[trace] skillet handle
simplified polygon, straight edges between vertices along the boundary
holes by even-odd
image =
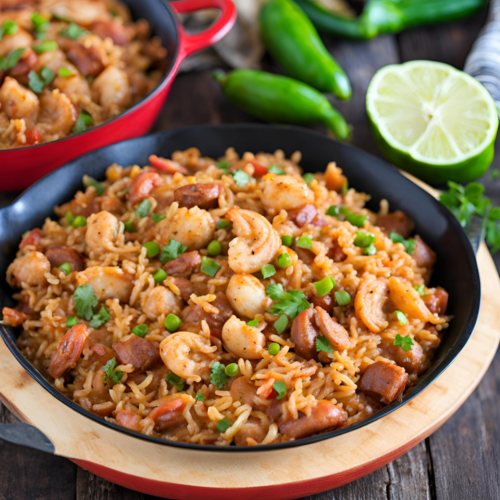
[[[1,439],[10,443],[28,447],[40,451],[52,454],[55,452],[55,448],[50,439],[37,428],[29,424],[20,422],[22,423],[0,423],[0,439]]]
[[[206,48],[214,44],[223,38],[231,29],[235,22],[237,14],[235,6],[231,0],[183,0],[169,3],[176,13],[187,13],[210,8],[215,8],[221,10],[221,14],[213,26],[201,33],[193,35],[187,35],[179,22],[179,58],[181,61],[193,53]]]

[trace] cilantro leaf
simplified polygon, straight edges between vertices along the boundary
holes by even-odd
[[[290,290],[290,292],[285,292],[281,284],[271,284],[266,289],[266,294],[276,303],[272,305],[268,312],[275,315],[284,314],[293,319],[300,313],[309,308],[310,304],[306,299],[304,293],[298,290]]]
[[[231,174],[237,186],[243,186],[255,179],[247,174],[242,170],[237,170],[231,173]]]
[[[159,215],[155,213],[152,213],[152,218],[155,223],[159,223],[162,220],[166,218],[166,214]]]
[[[87,320],[91,319],[93,315],[93,308],[98,305],[98,300],[93,288],[90,284],[86,284],[80,286],[76,289],[73,297],[74,299],[76,313],[78,317],[83,318]]]
[[[164,379],[172,385],[176,387],[178,392],[182,391],[184,387],[186,381],[174,373],[171,373]]]
[[[210,382],[214,385],[221,389],[222,389],[229,379],[225,372],[225,366],[217,360],[212,366],[211,371]]]
[[[119,370],[115,372],[114,371],[117,366],[116,356],[108,361],[104,367],[105,376],[103,378],[103,383],[106,384],[109,379],[117,384],[121,382],[121,378],[123,375],[122,371]]]
[[[89,326],[93,328],[98,328],[105,323],[111,318],[110,314],[104,306],[101,306],[99,312],[94,314],[91,321],[90,320]]]
[[[323,352],[330,353],[334,352],[334,349],[330,344],[327,338],[323,336],[319,336],[321,337],[317,337],[315,341],[316,349],[317,352]]]
[[[395,339],[393,343],[394,346],[398,346],[402,347],[405,352],[407,352],[411,350],[414,343],[412,339],[409,335],[404,337],[399,334],[397,334]]]
[[[169,261],[173,260],[177,258],[184,253],[187,249],[187,247],[183,245],[179,242],[170,238],[168,245],[164,246],[161,253],[159,258],[162,264],[166,264]]]
[[[201,393],[197,393],[194,398],[196,401],[203,402],[205,401],[205,396]]]

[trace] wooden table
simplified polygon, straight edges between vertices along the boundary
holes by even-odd
[[[440,429],[405,455],[366,477],[337,489],[315,496],[313,500],[340,499],[372,500],[401,499],[424,500],[498,499],[500,495],[500,404],[498,392],[500,381],[500,353],[496,358],[481,384],[457,413]],[[353,100],[347,103],[339,103],[338,107],[354,127],[353,144],[379,156],[371,135],[365,113],[365,93],[372,76],[377,69],[388,64],[417,59],[427,59],[445,62],[461,68],[472,43],[485,19],[485,12],[465,21],[423,29],[414,29],[396,36],[382,36],[368,43],[326,41],[328,47],[348,73],[353,86]],[[48,455],[0,441],[0,497],[4,499],[99,500],[145,500],[146,496],[109,483],[79,468],[67,459]],[[237,110],[225,101],[216,83],[211,79],[209,71],[180,75],[175,82],[167,104],[154,130],[158,130],[210,123],[229,123],[253,121],[251,117]],[[491,171],[482,179],[495,205],[500,205],[500,180],[491,180]],[[15,421],[14,417],[3,407],[2,421]],[[0,206],[9,202],[15,196],[0,194]],[[493,168],[499,169],[500,160],[497,156]],[[500,266],[500,252],[495,259],[498,270]],[[273,62],[266,60],[266,65],[272,69]]]

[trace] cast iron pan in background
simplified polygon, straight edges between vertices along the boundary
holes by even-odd
[[[55,397],[79,413],[101,424],[140,439],[164,445],[216,452],[275,450],[305,445],[345,433],[370,423],[393,411],[417,395],[436,379],[453,361],[470,338],[478,316],[480,305],[480,281],[474,253],[467,236],[452,213],[431,196],[384,162],[362,151],[314,132],[299,128],[244,124],[240,125],[208,125],[169,131],[126,141],[97,150],[77,159],[46,176],[26,191],[11,205],[0,210],[0,306],[13,306],[12,291],[5,281],[5,270],[14,257],[23,232],[42,225],[45,218],[53,216],[53,207],[69,201],[82,186],[82,176],[87,174],[97,179],[103,179],[106,168],[114,162],[125,166],[133,164],[146,165],[150,154],[168,157],[175,151],[197,146],[203,155],[215,158],[222,156],[228,147],[234,147],[239,154],[246,152],[272,152],[281,148],[288,157],[296,150],[303,152],[301,164],[305,171],[323,171],[330,161],[335,161],[344,171],[352,187],[372,195],[368,207],[377,212],[380,200],[384,198],[389,201],[391,211],[401,209],[415,221],[416,231],[438,253],[438,260],[431,284],[439,284],[450,292],[449,313],[454,317],[439,349],[433,366],[401,401],[393,403],[371,417],[350,427],[300,440],[281,444],[249,447],[217,447],[168,441],[139,434],[108,422],[84,409],[64,396],[46,381],[19,351],[15,344],[19,330],[0,325],[0,333],[10,350],[30,375]],[[27,445],[22,424],[17,433],[7,424],[2,424],[1,438]],[[33,433],[31,446],[48,451],[54,451],[45,436]],[[23,443],[15,435],[22,435]]]

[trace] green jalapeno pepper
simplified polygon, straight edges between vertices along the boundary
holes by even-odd
[[[225,96],[231,103],[252,115],[268,122],[275,123],[307,124],[320,123],[324,125],[340,139],[348,139],[351,130],[342,115],[334,109],[326,97],[315,89],[308,85],[290,78],[259,71],[241,69],[243,70],[235,70],[228,74],[218,71],[213,73],[213,77],[221,84]]]
[[[308,84],[325,93],[332,93],[341,100],[351,99],[352,92],[349,80],[346,74],[325,47],[312,23],[300,8],[290,0],[271,0],[262,7],[260,14],[260,24],[262,36],[265,44],[270,53],[284,68],[289,75]]]
[[[408,28],[451,21],[466,17],[485,7],[487,0],[370,0],[366,5],[361,15],[355,19],[348,19],[335,14],[315,0],[294,0],[303,10],[319,31],[341,38],[364,40],[369,40],[381,34],[396,33]]]

